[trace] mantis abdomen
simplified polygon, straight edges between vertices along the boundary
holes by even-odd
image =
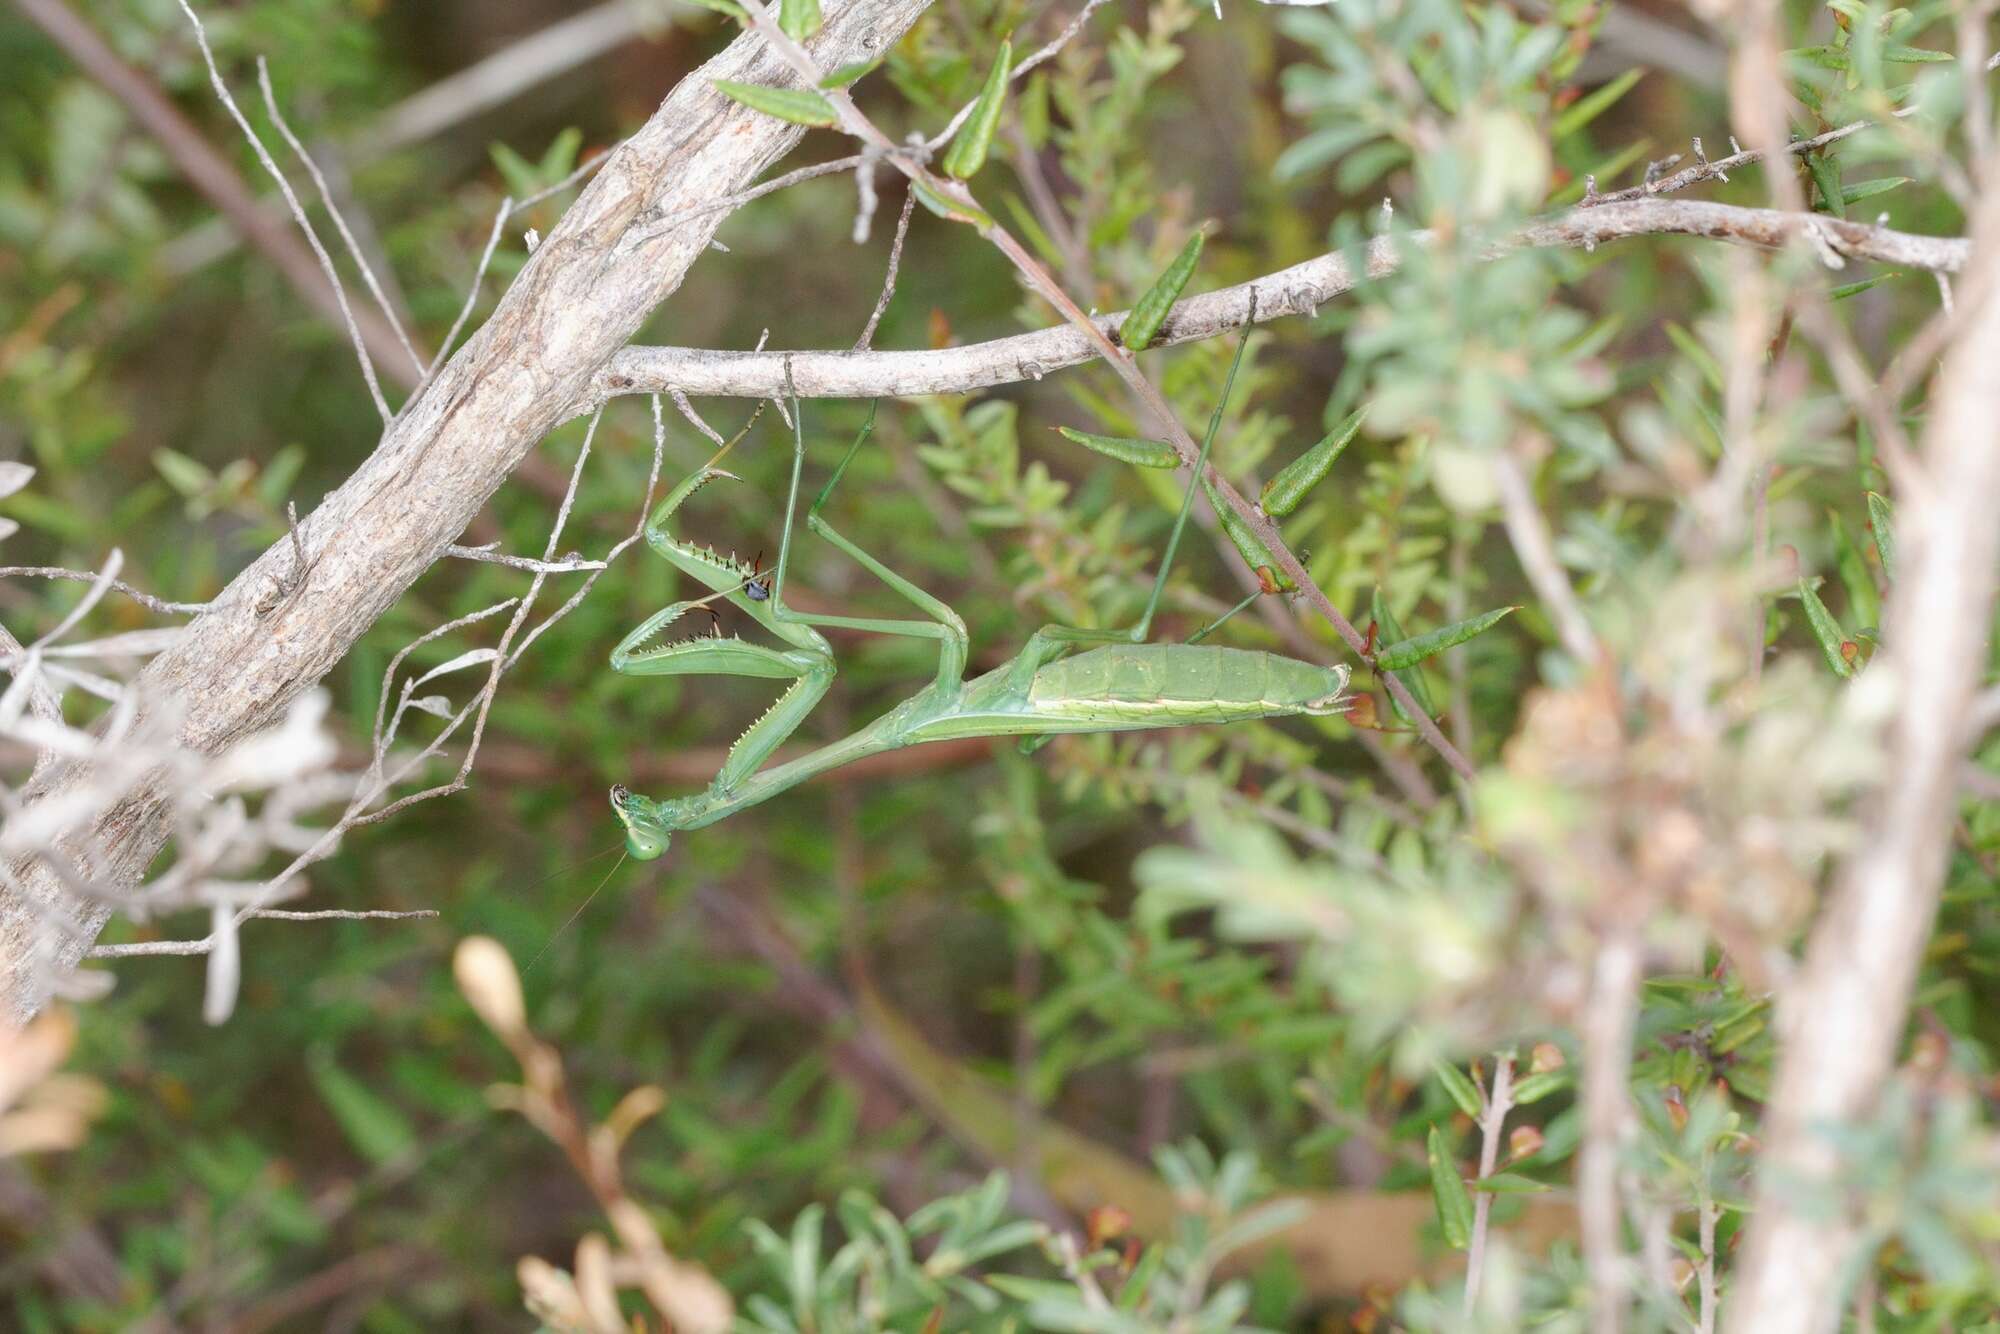
[[[1131,730],[1338,711],[1349,674],[1345,666],[1324,667],[1263,652],[1205,645],[1140,644],[1099,647],[1039,667],[1025,693],[1012,683],[1013,669],[1002,668],[968,684],[958,707],[941,717],[895,728],[905,743],[961,736]]]
[[[1346,667],[1327,667],[1257,651],[1207,645],[1139,644],[1101,647],[1044,665],[1034,675],[1029,697],[1034,713],[1043,716],[1081,715],[1094,719],[1117,718],[1155,727],[1173,721],[1218,722],[1256,716],[1331,712],[1348,678]]]

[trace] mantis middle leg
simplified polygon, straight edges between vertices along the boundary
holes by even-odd
[[[940,646],[935,689],[951,692],[961,684],[968,656],[968,634],[961,618],[948,605],[899,574],[835,530],[819,513],[873,429],[874,409],[808,511],[806,523],[810,530],[855,560],[891,588],[929,615],[930,620],[859,617],[802,613],[784,605],[783,594],[788,570],[793,517],[804,459],[802,420],[796,398],[791,402],[794,427],[794,465],[786,517],[769,603],[778,621],[803,627],[840,628],[936,640]]]

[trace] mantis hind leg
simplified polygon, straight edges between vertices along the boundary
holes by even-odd
[[[896,572],[834,529],[819,513],[873,428],[874,409],[809,509],[805,523],[811,531],[853,559],[931,618],[926,620],[837,616],[801,613],[784,606],[782,597],[788,566],[791,528],[804,452],[801,415],[795,398],[793,404],[795,457],[791,497],[787,504],[786,528],[773,581],[770,599],[776,619],[820,628],[841,628],[936,640],[939,646],[938,686],[949,689],[961,682],[968,656],[968,635],[962,620],[951,607]]]

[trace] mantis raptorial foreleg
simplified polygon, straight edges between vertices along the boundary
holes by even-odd
[[[836,670],[829,646],[813,628],[779,616],[772,602],[754,599],[746,593],[756,574],[735,558],[675,539],[666,524],[689,498],[712,480],[736,478],[716,465],[741,436],[741,432],[701,468],[673,489],[650,516],[644,532],[650,547],[677,568],[712,590],[709,597],[680,601],[647,618],[612,653],[613,670],[632,675],[724,675],[789,680],[795,684],[733,744],[715,783],[723,791],[759,768],[812,711],[831,685]],[[784,646],[771,647],[736,638],[713,636],[664,643],[663,634],[691,611],[708,606],[721,596],[772,632]]]

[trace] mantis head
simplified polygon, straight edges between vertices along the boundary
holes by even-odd
[[[653,804],[619,784],[610,789],[610,803],[614,812],[626,830],[628,855],[638,861],[650,861],[662,856],[669,847],[671,831],[661,826],[650,809]]]

